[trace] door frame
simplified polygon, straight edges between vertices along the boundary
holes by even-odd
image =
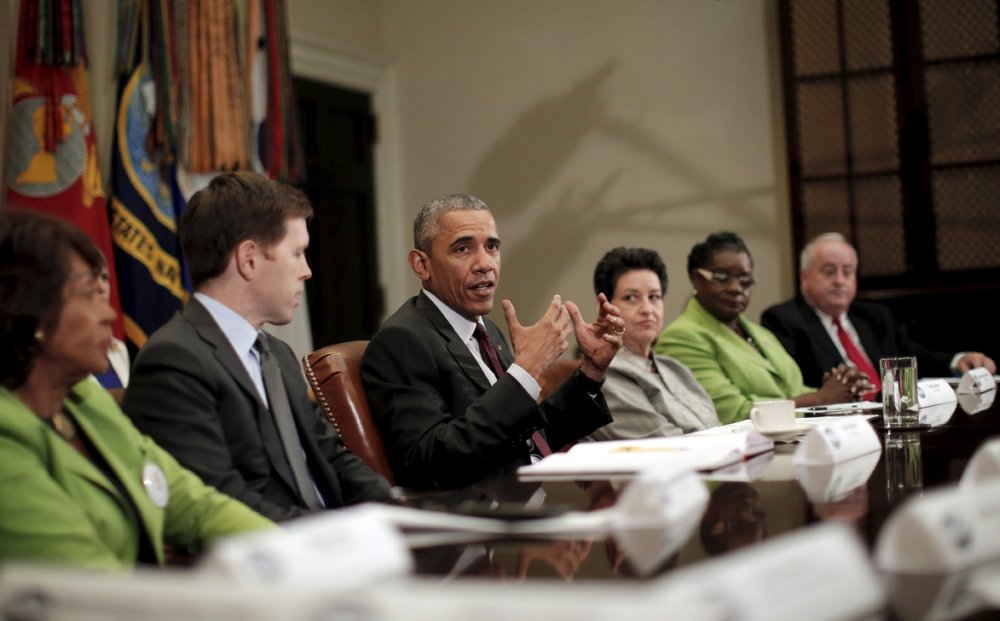
[[[323,40],[292,31],[290,52],[292,72],[295,76],[368,93],[372,99],[372,112],[377,120],[377,140],[373,148],[375,192],[376,239],[378,262],[378,277],[384,293],[384,312],[391,314],[411,293],[412,285],[406,258],[411,244],[407,237],[408,223],[404,217],[405,211],[401,203],[398,92],[395,68],[364,60],[344,53]]]

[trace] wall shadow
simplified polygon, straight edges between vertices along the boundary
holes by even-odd
[[[621,233],[626,240],[630,233],[670,232],[675,235],[685,224],[671,223],[670,212],[708,204],[721,209],[724,215],[718,222],[689,232],[695,241],[713,230],[732,229],[743,235],[772,234],[775,225],[773,209],[762,209],[759,199],[774,196],[774,186],[748,187],[735,192],[718,184],[714,172],[698,167],[638,123],[617,115],[607,104],[607,92],[621,68],[619,62],[612,58],[562,91],[527,108],[486,153],[473,172],[467,185],[469,191],[487,202],[495,214],[504,244],[504,282],[517,284],[500,288],[503,298],[516,289],[518,299],[513,299],[523,322],[533,321],[554,293],[553,284],[586,252],[591,240],[598,234]],[[670,177],[680,178],[692,191],[689,197],[627,204],[613,203],[609,195],[627,171],[621,163],[610,161],[602,179],[582,179],[558,189],[558,198],[530,215],[530,232],[515,239],[504,238],[504,220],[521,215],[547,191],[559,173],[585,145],[586,138],[598,134],[620,144]],[[588,318],[592,310],[592,300],[576,300]]]

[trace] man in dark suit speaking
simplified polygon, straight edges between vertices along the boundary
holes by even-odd
[[[856,250],[838,233],[826,233],[815,238],[806,245],[800,257],[800,297],[769,308],[763,313],[761,323],[776,335],[801,368],[806,385],[819,385],[823,372],[842,362],[848,362],[869,375],[873,387],[878,387],[877,366],[880,358],[912,355],[918,357],[918,370],[921,376],[945,376],[964,372],[973,367],[985,367],[995,374],[996,366],[993,360],[978,351],[955,354],[931,351],[900,334],[889,310],[881,305],[855,301],[857,260]]]
[[[409,254],[409,264],[421,281],[423,289],[388,318],[368,345],[363,361],[362,374],[372,411],[378,423],[398,482],[408,488],[443,489],[464,487],[504,473],[586,435],[612,420],[601,390],[607,367],[620,345],[625,326],[617,308],[600,295],[597,321],[586,324],[575,304],[556,295],[537,324],[522,327],[509,300],[502,303],[513,347],[513,352],[494,323],[483,317],[492,310],[500,273],[500,241],[492,215],[485,204],[475,197],[458,194],[436,198],[423,207],[414,222],[414,247]],[[569,330],[573,330],[583,356],[580,368],[540,405],[538,381],[547,367],[567,348]]]
[[[309,241],[307,222],[313,210],[303,193],[250,172],[218,175],[208,187],[196,193],[186,207],[180,229],[181,242],[195,289],[193,299],[146,343],[137,356],[122,407],[138,427],[209,484],[274,520],[288,519],[317,510],[371,500],[389,500],[391,491],[386,480],[349,452],[310,399],[299,365],[288,344],[262,331],[264,323],[283,324],[290,322],[310,272],[304,253]]]

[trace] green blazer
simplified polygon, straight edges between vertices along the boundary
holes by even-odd
[[[800,369],[773,334],[765,328],[740,316],[739,321],[743,332],[750,336],[759,347],[763,354],[706,311],[696,299],[692,297],[683,313],[665,329],[658,339],[656,351],[675,358],[689,368],[712,399],[721,423],[727,424],[748,418],[752,403],[761,400],[788,399],[814,390],[804,385]]]
[[[271,522],[240,503],[203,484],[197,476],[180,466],[169,454],[135,429],[107,392],[88,378],[72,387],[63,405],[76,421],[78,433],[87,437],[120,481],[135,509],[131,509],[116,485],[6,389],[0,388],[0,560],[16,559],[46,561],[98,568],[127,569],[135,563],[138,551],[140,527],[145,530],[161,565],[164,558],[164,542],[179,550],[194,551],[214,537],[245,531],[274,527]],[[147,464],[155,464],[162,471],[170,494],[164,508],[159,507],[147,493],[142,481]]]

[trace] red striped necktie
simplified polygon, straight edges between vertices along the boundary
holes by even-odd
[[[484,325],[477,322],[474,335],[479,345],[481,354],[488,367],[492,370],[498,379],[505,374],[505,370],[501,363],[496,349],[485,329]],[[552,452],[545,438],[538,429],[532,433],[531,439],[540,454],[544,457],[550,455]]]
[[[857,347],[843,326],[838,318],[834,318],[833,323],[837,330],[837,335],[840,342],[844,349],[848,359],[858,370],[866,375],[874,388],[872,391],[862,396],[862,400],[872,400],[881,390],[881,383],[879,375],[873,366]]]

